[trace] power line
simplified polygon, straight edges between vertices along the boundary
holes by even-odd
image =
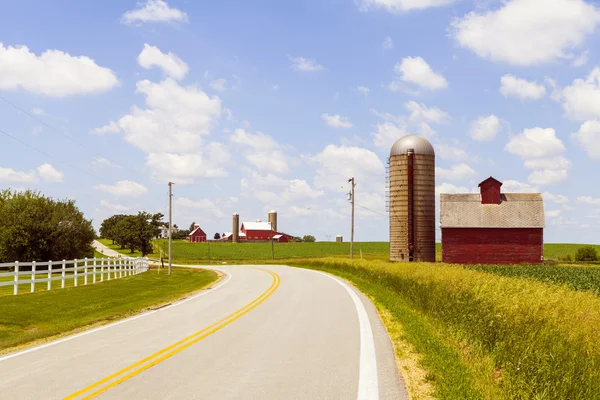
[[[379,215],[386,217],[389,215],[384,214],[374,210],[370,209],[359,204],[355,204],[358,206],[362,208],[372,212]]]
[[[50,129],[58,133],[79,146],[97,156],[101,157],[122,168],[124,167],[117,163],[89,148],[79,141],[66,134],[62,131],[52,126],[40,119],[35,116],[24,109],[18,106],[2,96],[0,96],[0,99],[38,122]]]
[[[16,141],[17,141],[26,146],[36,151],[41,154],[67,166],[100,181],[106,182],[105,180],[88,172],[77,167],[67,162],[61,160],[56,157],[37,148],[8,133],[1,129],[0,128],[0,133],[1,133]]]

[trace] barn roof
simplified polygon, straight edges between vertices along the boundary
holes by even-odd
[[[544,202],[540,193],[503,193],[501,197],[502,202],[498,204],[481,204],[481,194],[441,194],[440,209],[440,224],[442,228],[545,228]]]
[[[201,235],[199,236],[206,236],[205,232],[202,230],[200,226],[198,226],[191,232],[190,232],[189,236],[193,236],[197,233]]]
[[[270,231],[272,230],[270,222],[245,222],[241,225],[243,226],[245,230],[260,231]]]

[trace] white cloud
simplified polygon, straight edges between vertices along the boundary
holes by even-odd
[[[43,181],[48,182],[54,183],[58,183],[63,182],[64,174],[53,167],[51,164],[46,163],[41,165],[37,169],[38,173]]]
[[[0,167],[0,182],[21,183],[33,183],[37,181],[37,177],[35,171],[24,172],[20,171],[16,171],[11,168],[6,168]]]
[[[89,134],[98,135],[103,135],[108,134],[119,133],[121,130],[120,126],[116,122],[112,121],[106,125],[99,128],[90,129]]]
[[[443,159],[454,161],[463,161],[469,159],[470,157],[465,150],[452,146],[444,144],[436,144],[435,149],[436,155]]]
[[[59,50],[46,50],[38,56],[30,51],[27,46],[6,47],[0,42],[0,90],[15,90],[20,88],[33,93],[56,97],[63,97],[80,94],[104,92],[118,85],[119,81],[114,73],[109,68],[98,66],[94,60],[86,56],[74,56]]]
[[[329,126],[335,128],[350,128],[353,126],[351,122],[346,118],[339,115],[330,115],[326,113],[322,115],[322,117],[323,121]]]
[[[358,86],[357,89],[359,93],[366,97],[370,94],[370,89],[367,87],[362,86]]]
[[[384,150],[390,150],[393,144],[399,139],[409,134],[401,127],[390,122],[385,122],[376,125],[377,132],[371,133],[375,147]]]
[[[544,200],[545,200],[558,204],[567,204],[569,201],[568,197],[561,195],[553,194],[549,192],[544,192],[543,195]]]
[[[470,193],[474,191],[469,189],[465,187],[459,186],[449,183],[444,182],[440,184],[435,187],[436,197],[443,193],[445,194],[468,193]]]
[[[574,120],[582,121],[600,118],[600,67],[595,67],[585,79],[577,79],[569,86],[563,89],[562,96],[564,100],[563,107],[568,117]]]
[[[246,160],[252,165],[262,171],[266,171],[276,173],[287,173],[289,169],[288,157],[284,154],[280,145],[270,136],[260,132],[254,133],[247,132],[243,129],[236,129],[230,138],[231,142],[246,148],[245,155]]]
[[[477,141],[492,141],[501,130],[501,124],[499,119],[494,115],[490,115],[486,117],[480,116],[471,124],[470,129],[470,134],[471,138]]]
[[[528,81],[524,79],[518,78],[512,75],[505,75],[501,77],[501,82],[500,93],[506,97],[511,97],[509,96],[517,97],[523,101],[529,99],[536,100],[542,98],[546,93],[546,89],[543,85]]]
[[[162,0],[147,0],[147,3],[138,3],[138,8],[124,13],[121,19],[121,23],[129,24],[135,22],[141,23],[154,22],[170,22],[174,21],[183,22],[188,22],[188,17],[186,13],[174,8],[169,7],[168,3]]]
[[[409,122],[416,122],[425,121],[439,124],[448,122],[450,119],[450,115],[446,112],[438,108],[434,107],[427,107],[426,105],[418,103],[414,101],[410,101],[406,103],[405,102],[405,106],[411,113],[409,117]]]
[[[562,156],[557,156],[559,157],[536,159],[531,159],[524,162],[524,167],[531,169],[566,169],[570,168],[571,164],[569,160]]]
[[[560,215],[561,211],[560,209],[556,210],[547,210],[545,211],[545,215],[548,219],[548,217],[552,218],[557,217]]]
[[[155,83],[145,80],[137,82],[137,92],[146,96],[147,109],[141,109],[136,106],[132,107],[130,114],[124,116],[118,121],[118,125],[125,135],[126,141],[148,153],[193,153],[198,151],[202,144],[201,136],[209,134],[212,127],[220,117],[221,111],[221,100],[217,97],[210,97],[197,86],[182,87],[170,77],[159,83]]]
[[[453,165],[450,169],[446,169],[439,167],[435,168],[436,179],[443,180],[459,181],[471,178],[475,176],[476,172],[468,165],[464,163]]]
[[[394,44],[392,38],[389,36],[387,36],[383,42],[382,44],[382,48],[388,50],[393,48],[394,46]]]
[[[175,79],[180,80],[185,77],[189,69],[188,65],[176,55],[170,52],[166,54],[156,47],[144,43],[144,48],[137,58],[139,65],[146,69],[150,69],[153,67],[160,67],[166,75]]]
[[[578,197],[577,198],[577,203],[581,204],[592,205],[600,205],[600,198],[596,198],[589,196],[580,196]]]
[[[180,184],[190,184],[195,182],[199,178],[208,178],[223,177],[227,176],[226,168],[231,156],[223,144],[212,142],[204,146],[202,150],[195,153],[187,153],[183,154],[173,153],[148,153],[146,165],[152,169],[152,176],[154,181],[162,183],[170,181]]]
[[[231,135],[231,141],[237,144],[247,146],[257,150],[262,149],[271,149],[278,148],[279,144],[270,136],[259,132],[253,134],[242,129],[236,129],[233,135]]]
[[[502,187],[502,191],[505,193],[534,193],[539,191],[538,186],[533,186],[529,184],[520,182],[515,180],[504,180]]]
[[[588,155],[591,159],[600,160],[600,121],[596,120],[591,120],[583,123],[578,132],[572,134],[572,138],[576,140],[582,148]]]
[[[210,200],[205,198],[195,201],[189,198],[185,197],[175,198],[175,204],[180,207],[190,209],[197,209],[202,210],[211,214],[216,217],[221,217],[224,215],[220,208],[214,202]]]
[[[406,57],[399,63],[395,65],[394,69],[397,75],[396,79],[388,85],[391,90],[396,91],[403,90],[402,82],[414,84],[422,88],[427,89],[432,91],[447,88],[448,84],[444,76],[438,73],[434,72],[427,62],[421,57]]]
[[[227,82],[224,78],[220,78],[211,82],[210,87],[214,90],[220,92],[225,91],[227,88]]]
[[[130,207],[124,205],[113,203],[111,203],[107,200],[101,200],[100,203],[101,206],[114,212],[120,212],[130,210]]]
[[[582,52],[579,56],[572,61],[571,65],[575,67],[580,67],[587,64],[588,63],[590,51],[586,50],[587,51]]]
[[[34,108],[30,111],[35,115],[40,116],[46,115],[45,111],[43,109],[39,108]]]
[[[324,70],[325,68],[324,66],[317,63],[316,60],[311,59],[307,59],[303,57],[294,57],[288,56],[288,57],[292,64],[293,69],[297,71],[313,72],[318,71]]]
[[[545,169],[532,172],[529,176],[529,181],[534,184],[541,185],[547,185],[560,183],[565,181],[568,177],[566,169]]]
[[[581,46],[587,37],[593,33],[600,18],[600,13],[596,7],[581,0],[552,0],[552,5],[548,6],[548,0],[510,0],[501,2],[499,8],[492,10],[474,11],[454,20],[451,26],[451,34],[460,45],[473,51],[481,57],[494,61],[523,66],[527,66],[550,62],[557,59],[573,57],[569,52]]]
[[[453,3],[458,0],[363,0],[360,7],[361,11],[366,11],[372,8],[382,8],[392,13],[397,13],[417,10],[421,10],[429,8],[445,6]]]
[[[120,166],[103,157],[96,157],[92,162],[90,166],[94,168],[101,168],[105,167],[110,168],[121,168]]]
[[[111,194],[116,197],[139,197],[144,195],[148,192],[147,188],[140,184],[133,181],[125,180],[121,181],[117,181],[115,185],[111,185],[101,184],[93,187],[94,189],[103,191]]]
[[[555,130],[551,128],[545,129],[537,127],[530,129],[525,129],[523,133],[513,136],[505,146],[505,150],[511,153],[518,155],[524,159],[553,157],[562,153],[565,149],[565,147],[560,139],[556,137]]]

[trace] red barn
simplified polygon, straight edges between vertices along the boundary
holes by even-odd
[[[189,242],[206,242],[207,238],[206,233],[201,229],[199,225],[194,225],[194,229],[189,235]]]
[[[540,264],[543,260],[543,230],[545,226],[544,206],[541,193],[501,193],[502,183],[491,177],[479,184],[480,194],[441,194],[440,207],[440,222],[442,234],[442,261],[447,263],[470,264]]]
[[[270,222],[244,222],[241,228],[241,232],[245,235],[245,239],[249,241],[269,241],[273,238],[274,240],[279,242],[292,241],[293,236],[278,232],[272,230]]]

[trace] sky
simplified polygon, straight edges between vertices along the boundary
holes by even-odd
[[[73,200],[98,229],[102,220],[116,213],[168,212],[168,182],[173,181],[173,221],[182,228],[198,222],[210,236],[231,230],[231,214],[239,212],[241,221],[267,220],[268,210],[279,211],[278,230],[297,236],[312,234],[319,240],[335,240],[336,235],[350,236],[349,177],[356,178],[356,241],[385,241],[390,237],[386,200],[386,165],[392,143],[408,134],[422,135],[432,142],[436,152],[436,194],[476,192],[478,183],[491,176],[503,182],[502,192],[542,192],[546,217],[545,242],[599,243],[600,187],[594,177],[600,166],[600,53],[600,2],[577,0],[332,0],[272,1],[107,0],[90,2],[24,0],[0,4],[0,188],[34,189],[54,198]]]

